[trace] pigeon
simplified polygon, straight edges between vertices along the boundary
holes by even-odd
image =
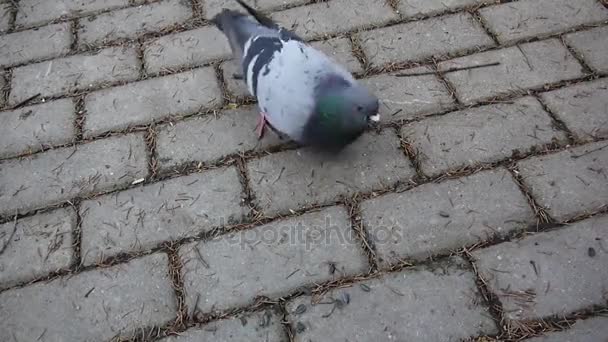
[[[246,10],[249,15],[234,10],[224,9],[211,19],[212,23],[227,37],[234,59],[240,63],[242,74],[234,74],[235,78],[240,78],[246,83],[249,93],[257,99],[260,114],[256,128],[258,139],[263,136],[265,127],[268,126],[282,137],[286,136],[300,145],[318,147],[329,150],[340,150],[354,141],[372,124],[379,122],[379,99],[358,82],[346,68],[310,45],[292,31],[286,29],[240,0],[235,0]]]

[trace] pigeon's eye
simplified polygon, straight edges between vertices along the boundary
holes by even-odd
[[[361,106],[357,106],[357,110],[359,111],[363,111],[363,107]]]

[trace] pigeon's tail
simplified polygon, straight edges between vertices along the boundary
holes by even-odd
[[[210,21],[221,31],[222,31],[227,38],[231,47],[233,54],[237,60],[241,60],[242,58],[244,46],[246,42],[251,36],[251,27],[253,23],[245,14],[236,11],[224,9],[220,13],[214,16]]]
[[[261,13],[256,10],[247,4],[242,0],[236,0],[247,12],[257,20],[260,24],[269,28],[276,29],[278,29],[278,25],[273,20]]]

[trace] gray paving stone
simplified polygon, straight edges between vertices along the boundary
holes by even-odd
[[[177,178],[107,195],[83,202],[81,206],[82,226],[82,252],[84,265],[93,264],[106,258],[123,252],[143,251],[156,246],[162,242],[193,236],[217,227],[241,222],[247,213],[242,201],[243,195],[235,167],[231,167]]]
[[[459,13],[377,29],[360,33],[360,38],[364,51],[370,62],[377,66],[381,66],[389,63],[424,60],[433,56],[449,56],[460,52],[493,46],[493,41],[485,32],[479,23],[468,13]]]
[[[59,203],[70,199],[76,196],[85,196],[96,192],[107,191],[128,185],[135,180],[147,176],[148,172],[144,140],[142,134],[131,134],[96,141],[80,145],[76,148],[69,147],[52,150],[29,157],[17,160],[10,160],[0,163],[0,215],[11,215],[17,212],[22,213]]]
[[[217,59],[231,57],[231,52],[228,42],[224,35],[214,26],[207,26],[197,29],[163,36],[146,44],[144,54],[147,71],[153,73],[189,66],[198,66]]]
[[[580,147],[558,153],[530,159],[517,163],[525,182],[531,189],[533,195],[539,204],[547,208],[553,217],[561,221],[582,213],[594,211],[608,205],[608,156],[607,141],[585,145]]]
[[[6,35],[0,37],[0,67],[5,67],[28,62],[39,59],[57,57],[70,51],[70,46],[72,39],[69,23],[61,23],[59,24],[45,26],[38,29],[27,30]]]
[[[600,73],[608,73],[608,26],[604,26],[585,31],[583,31],[570,34],[564,36],[565,42],[575,50],[591,68]]]
[[[422,260],[436,254],[444,254],[465,246],[469,246],[497,237],[501,237],[515,230],[523,228],[536,222],[535,217],[526,200],[508,172],[502,169],[487,171],[466,177],[447,181],[438,184],[432,183],[420,186],[406,192],[389,194],[365,201],[361,205],[364,223],[376,247],[376,251],[382,265],[387,266],[401,258]]]
[[[43,104],[20,108],[16,110],[0,113],[0,158],[6,158],[38,151],[44,147],[54,146],[69,143],[75,138],[75,131],[74,127],[75,113],[74,105],[72,99],[62,99],[49,102]]]
[[[344,66],[352,73],[363,73],[363,68],[361,64],[353,54],[352,47],[350,40],[346,38],[333,38],[327,40],[319,41],[311,43],[312,47],[324,53],[338,63]]]
[[[76,223],[76,216],[71,207],[20,219],[14,222],[10,222],[0,225],[0,239],[3,252],[0,256],[0,289],[7,288],[22,282],[29,281],[47,275],[52,272],[62,269],[66,269],[73,263],[73,242],[72,233],[75,229]]]
[[[80,274],[54,280],[49,283],[39,283],[23,288],[9,290],[0,294],[0,336],[0,340],[35,341],[41,336],[48,341],[106,341],[115,336],[128,336],[141,328],[166,324],[176,317],[176,306],[173,289],[168,272],[168,259],[165,254],[155,254],[109,268],[87,271]]]
[[[443,12],[460,8],[467,6],[471,6],[481,4],[488,1],[486,0],[400,0],[398,3],[398,8],[401,14],[406,17],[415,17],[427,15],[432,15]]]
[[[225,111],[217,116],[208,115],[203,117],[197,117],[172,124],[167,124],[160,128],[157,138],[157,153],[160,169],[169,169],[177,167],[190,162],[207,162],[216,160],[228,155],[253,150],[262,150],[288,141],[281,141],[270,129],[262,140],[258,140],[254,131],[259,113],[257,106],[247,106],[238,109]]]
[[[516,2],[482,8],[479,12],[489,29],[495,34],[501,43],[508,43],[528,38],[539,37],[561,32],[570,28],[586,24],[597,23],[608,19],[608,9],[604,8],[598,1],[592,0],[521,0]]]
[[[545,333],[543,337],[538,337],[525,340],[527,342],[599,342],[608,335],[608,317],[602,316],[594,317],[583,320],[579,320],[563,331]]]
[[[428,75],[405,77],[394,77],[398,74],[417,73],[429,72],[430,68],[424,67],[420,67],[389,74],[383,74],[363,79],[360,81],[371,90],[380,100],[380,114],[381,122],[387,122],[417,118],[447,110],[453,108],[455,104],[446,87],[439,80],[435,75]]]
[[[165,0],[144,5],[113,11],[88,18],[79,22],[78,38],[80,45],[96,45],[121,39],[133,39],[142,34],[150,32],[155,32],[172,26],[191,18],[192,14],[191,6],[189,2],[182,0]]]
[[[277,342],[285,342],[289,341],[281,324],[282,317],[272,310],[268,310],[261,312],[257,312],[247,315],[241,315],[237,317],[229,318],[207,324],[199,328],[192,328],[181,333],[175,337],[168,337],[160,340],[160,342],[190,342],[213,341],[248,342],[254,341]]]
[[[439,69],[443,71],[454,68],[459,68],[492,63],[500,63],[500,65],[459,71],[447,73],[446,77],[456,88],[456,94],[460,100],[466,104],[471,104],[498,96],[519,92],[524,93],[525,89],[538,88],[545,84],[568,80],[584,76],[582,68],[564,46],[556,39],[546,40],[503,49],[485,52],[444,62],[439,64]]]
[[[210,19],[217,14],[224,8],[235,10],[244,11],[244,9],[233,0],[205,0],[203,3],[203,10],[205,19]],[[282,8],[286,6],[293,6],[307,3],[310,0],[256,0],[258,1],[248,3],[258,10],[266,12],[270,10],[274,10]]]
[[[542,98],[552,112],[556,114],[579,139],[589,141],[598,138],[608,137],[608,79],[604,78],[597,81],[581,83],[577,85],[542,94]]]
[[[24,66],[13,69],[13,79],[9,102],[14,104],[39,93],[42,97],[55,96],[89,88],[97,87],[105,83],[110,83],[133,80],[139,77],[139,65],[135,49],[124,47],[112,47],[90,55],[77,55],[29,65]]]
[[[249,175],[258,206],[267,214],[284,213],[304,207],[332,202],[343,196],[348,196],[360,191],[369,191],[394,184],[399,181],[408,181],[415,173],[409,162],[399,148],[399,141],[395,133],[390,130],[384,130],[381,134],[367,133],[345,149],[339,156],[325,158],[307,149],[282,152],[251,161],[248,165]]]
[[[525,97],[506,104],[502,103],[484,106],[451,113],[440,117],[432,118],[402,127],[402,135],[421,153],[420,157],[422,171],[428,175],[437,175],[449,170],[484,163],[491,163],[511,157],[516,152],[525,153],[554,141],[565,141],[565,134],[554,127],[549,114],[545,112],[539,102],[531,97]]]
[[[10,29],[11,19],[12,13],[11,15],[12,9],[9,3],[0,3],[0,33],[7,31]]]
[[[596,305],[605,305],[606,289],[608,285],[608,270],[605,266],[608,262],[608,254],[603,246],[604,241],[608,240],[608,216],[585,220],[565,228],[534,235],[518,241],[499,244],[473,253],[478,270],[487,283],[489,288],[498,298],[503,305],[505,318],[513,320],[542,318],[553,315],[564,316],[576,311]]]
[[[126,6],[128,5],[129,0],[56,0],[52,1],[46,0],[19,0],[19,10],[16,19],[16,24],[20,26],[30,26],[40,24],[63,17],[70,17],[90,14],[102,10],[108,10]]]
[[[181,114],[191,114],[204,109],[216,107],[222,103],[221,92],[213,68],[205,67],[177,74],[146,80],[117,87],[109,88],[92,93],[85,98],[85,105],[87,113],[84,130],[85,136],[94,136],[110,130],[121,130],[133,125],[145,124],[169,116]]]
[[[397,14],[383,1],[353,0],[332,0],[328,2],[317,3],[306,6],[298,7],[279,12],[273,13],[271,17],[285,27],[289,29],[293,28],[298,35],[305,39],[309,39],[335,33],[350,31],[357,29],[380,25],[399,18]]]
[[[509,94],[516,92],[525,92],[525,89],[538,88],[547,83],[551,83],[578,78],[584,76],[582,68],[576,60],[558,40],[550,39],[508,48],[485,52],[440,63],[439,68],[443,71],[453,68],[459,68],[480,65],[490,63],[500,63],[500,65],[459,71],[447,73],[446,77],[456,88],[456,93],[460,100],[466,104],[471,104],[483,100],[487,100],[497,96]]]
[[[349,287],[333,290],[313,302],[310,296],[299,297],[287,304],[288,319],[295,334],[295,341],[324,341],[329,335],[333,341],[461,341],[479,335],[496,333],[497,329],[486,307],[481,305],[480,295],[476,288],[474,275],[465,269],[462,261],[450,259],[451,266],[446,263],[434,264],[431,269],[421,267],[398,273],[390,273],[378,278],[362,282]]]
[[[183,246],[179,251],[183,265],[183,275],[187,305],[194,310],[194,305],[198,302],[198,309],[204,313],[248,305],[259,295],[274,298],[285,295],[301,286],[314,284],[368,271],[367,261],[351,227],[345,207],[332,207],[321,211],[279,221],[220,237],[205,243],[194,243]]]
[[[236,79],[232,76],[236,73],[242,73],[242,69],[232,60],[221,63],[221,67],[223,72],[224,81],[226,85],[227,90],[234,96],[241,99],[251,97],[251,96],[243,80],[239,79]]]

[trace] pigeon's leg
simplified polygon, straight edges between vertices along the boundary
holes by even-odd
[[[266,117],[266,113],[262,112],[260,112],[260,117],[259,115],[258,121],[256,127],[256,131],[258,138],[258,140],[262,138],[264,134],[265,129],[267,122]]]

